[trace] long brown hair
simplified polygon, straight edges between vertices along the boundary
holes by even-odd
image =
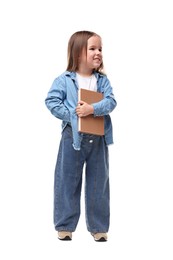
[[[77,31],[79,32],[75,32],[70,38],[68,43],[67,60],[67,69],[65,70],[72,71],[77,71],[78,67],[78,59],[81,54],[83,50],[85,50],[87,54],[87,49],[88,39],[93,36],[97,36],[101,38],[99,35],[91,31]],[[100,66],[96,69],[93,70],[103,73],[103,61]]]

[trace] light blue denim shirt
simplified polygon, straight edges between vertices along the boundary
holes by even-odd
[[[73,138],[73,146],[75,150],[80,150],[81,143],[83,134],[78,132],[78,117],[75,111],[78,101],[78,84],[76,78],[76,74],[77,73],[73,72],[66,71],[63,73],[54,80],[45,100],[45,103],[47,107],[53,115],[62,121],[62,131],[69,122],[72,128]],[[106,144],[108,145],[113,143],[112,122],[109,114],[113,111],[117,104],[114,96],[112,88],[108,79],[106,75],[101,74],[95,71],[94,73],[97,79],[97,91],[103,93],[104,97],[102,101],[92,104],[94,108],[94,116],[104,116],[105,134],[104,136]]]

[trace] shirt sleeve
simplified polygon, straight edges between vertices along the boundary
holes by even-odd
[[[110,83],[110,82],[107,77],[104,77],[101,83],[101,85],[100,87],[104,97],[103,100],[100,101],[96,103],[92,104],[94,108],[94,116],[102,116],[110,114],[113,111],[117,104],[113,91],[113,89]]]
[[[53,83],[49,91],[45,100],[45,103],[47,107],[50,111],[55,117],[60,119],[64,121],[70,122],[70,113],[68,109],[65,105],[64,102],[66,98],[66,87],[64,82],[62,78],[56,78],[53,82]]]

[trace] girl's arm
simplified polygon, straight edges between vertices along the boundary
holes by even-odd
[[[57,78],[56,78],[53,83],[51,87],[45,100],[45,103],[47,107],[54,116],[64,121],[70,122],[70,114],[68,108],[65,106],[64,101],[66,98],[66,92],[64,83],[61,79]]]
[[[94,108],[94,116],[100,116],[107,115],[113,111],[117,104],[117,103],[114,96],[112,86],[111,88],[110,82],[107,77],[104,77],[104,78],[101,84],[101,92],[102,92],[104,96],[103,100],[97,103],[92,104]]]

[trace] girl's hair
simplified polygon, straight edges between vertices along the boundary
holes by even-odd
[[[85,50],[87,55],[87,49],[88,39],[93,36],[97,36],[101,38],[99,35],[93,32],[89,31],[77,31],[79,32],[75,32],[70,38],[68,43],[67,60],[67,69],[65,70],[72,71],[77,71],[79,63],[78,61],[81,54],[83,50]],[[102,71],[103,69],[103,61],[100,66],[96,69],[93,70],[103,73]]]

